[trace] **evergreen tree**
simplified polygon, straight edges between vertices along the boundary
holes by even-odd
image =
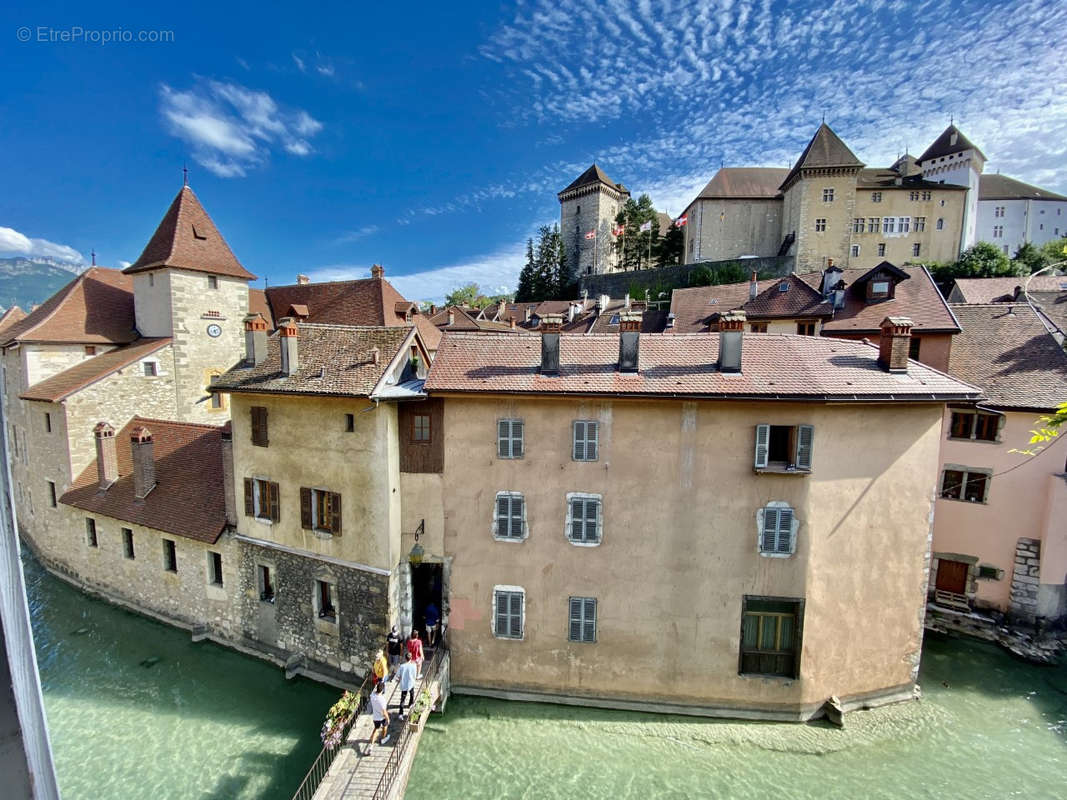
[[[614,247],[619,256],[619,268],[625,270],[641,269],[651,267],[650,250],[653,257],[658,253],[659,239],[659,226],[658,215],[648,195],[643,193],[635,202],[631,197],[626,202],[615,218],[616,225],[624,225],[625,231],[620,235],[615,237]],[[641,226],[650,222],[651,230],[641,231]]]
[[[1016,252],[1012,260],[1012,264],[1019,267],[1027,273],[1035,272],[1044,267],[1049,263],[1041,250],[1040,250],[1031,243],[1027,242],[1022,245]]]
[[[684,229],[672,224],[665,236],[660,239],[658,250],[655,254],[657,259],[657,266],[663,266],[682,263],[684,252]]]
[[[529,238],[527,244],[526,262],[520,273],[515,297],[517,302],[530,302],[538,299],[534,293],[534,277],[535,269],[533,243],[533,239]]]

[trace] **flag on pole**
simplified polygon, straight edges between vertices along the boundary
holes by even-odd
[[[652,221],[648,221],[644,223],[639,228],[640,232],[650,232],[652,228]]]
[[[618,236],[623,235],[625,231],[625,225],[620,224],[615,226],[612,230],[613,235]]]
[[[585,232],[584,238],[588,240],[595,239],[596,237],[596,233],[595,229]]]
[[[675,227],[684,227],[687,223],[687,215],[683,215],[676,219],[674,223]]]

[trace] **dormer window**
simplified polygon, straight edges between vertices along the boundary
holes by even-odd
[[[888,295],[890,283],[884,280],[882,281],[874,281],[873,280],[871,294],[881,296]]]

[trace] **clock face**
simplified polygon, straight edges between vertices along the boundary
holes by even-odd
[[[216,338],[220,336],[222,332],[222,329],[220,325],[214,323],[207,326],[207,334],[213,338]]]

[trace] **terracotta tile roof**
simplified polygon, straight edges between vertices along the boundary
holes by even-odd
[[[143,338],[131,344],[85,360],[30,387],[19,396],[23,399],[58,402],[74,393],[170,344],[172,340],[168,338]]]
[[[854,400],[882,398],[902,400],[977,399],[978,391],[920,363],[910,361],[907,374],[889,373],[877,366],[878,347],[861,342],[826,338],[771,334],[744,334],[742,373],[724,374],[716,369],[720,334],[640,335],[638,373],[618,373],[619,337],[610,335],[561,335],[560,375],[544,376],[539,373],[541,350],[540,336],[527,334],[512,335],[452,333],[445,336],[424,387],[428,392],[514,393],[725,398],[796,398]]]
[[[117,270],[100,267],[91,267],[57,292],[23,319],[4,329],[0,338],[0,343],[5,345],[13,341],[31,342],[102,344],[124,344],[139,338],[135,328],[133,285],[132,278]]]
[[[708,331],[709,322],[720,314],[740,307],[749,300],[750,283],[738,283],[680,289],[675,289],[672,293],[670,312],[675,315],[675,323],[672,330],[676,333],[695,333]]]
[[[1036,314],[1025,304],[960,304],[952,306],[964,330],[954,339],[950,355],[949,372],[953,375],[981,387],[988,398],[988,404],[995,407],[1043,410],[1051,410],[1067,398],[1067,356]]]
[[[24,319],[28,315],[17,305],[15,305],[6,310],[0,318],[0,334],[8,328]]]
[[[61,498],[62,503],[82,510],[211,544],[216,542],[225,525],[225,508],[220,427],[133,417],[115,437],[119,479],[104,492],[99,491],[96,459],[85,469]],[[157,486],[142,500],[135,499],[132,472],[131,431],[138,426],[146,426],[152,434]],[[146,557],[153,557],[150,551],[145,550]]]
[[[1022,199],[1032,199],[1062,201],[1067,201],[1067,197],[1023,182],[1007,176],[993,173],[979,175],[979,200]]]
[[[996,302],[1010,302],[1015,300],[1015,292],[1026,283],[1027,276],[1011,276],[995,278],[962,278],[956,279],[954,288],[949,297],[953,302],[986,304]],[[1067,291],[1067,276],[1058,276],[1038,275],[1030,278],[1029,292],[1052,292]]]
[[[240,264],[190,187],[185,186],[178,193],[139,258],[123,271],[128,274],[161,267],[170,267],[255,280],[254,276]]]
[[[974,149],[985,161],[985,155],[964,136],[956,126],[950,124],[917,160],[920,164],[928,160],[943,157],[970,149]]]
[[[1030,298],[1049,322],[1062,334],[1067,334],[1067,292],[1038,292],[1030,291]]]
[[[413,317],[414,324],[425,346],[432,352],[437,350],[440,344],[443,335],[440,329],[432,323],[428,317],[420,313]]]
[[[779,196],[779,188],[791,170],[783,168],[751,167],[722,167],[713,177],[700,193],[696,199],[773,199]]]
[[[609,333],[617,335],[619,331],[619,321],[618,316],[624,310],[621,302],[618,307],[613,309],[610,308],[601,314],[591,317],[591,325],[587,328],[590,333]],[[668,312],[664,310],[642,310],[641,327],[641,333],[662,333],[665,327]]]
[[[247,366],[243,362],[216,379],[212,386],[223,391],[238,392],[347,396],[369,396],[382,378],[390,362],[413,333],[413,326],[367,327],[298,323],[298,370],[294,376],[285,376],[281,371],[280,335],[274,334],[268,337],[267,358],[258,366]],[[379,355],[376,364],[372,353],[376,348]]]
[[[803,169],[822,168],[861,168],[865,165],[860,161],[828,125],[822,123],[791,170],[781,184],[783,190]]]
[[[617,191],[626,192],[626,188],[621,184],[617,184],[608,177],[599,166],[594,163],[569,185],[557,194],[562,195],[570,191],[590,185],[603,184]]]
[[[756,297],[745,302],[742,307],[750,319],[829,317],[833,311],[832,304],[826,301],[821,294],[796,275],[790,275],[771,282],[769,286],[758,293]]]
[[[966,191],[969,187],[962,185],[948,184],[930,180],[924,180],[921,174],[917,173],[904,177],[897,171],[891,168],[866,168],[861,170],[857,179],[857,188],[876,188],[886,190],[909,190],[914,191],[919,189],[956,190]]]
[[[273,330],[274,326],[274,320],[264,290],[249,288],[248,308],[249,314],[260,314],[268,324],[269,329]]]
[[[491,320],[478,318],[481,310],[475,309],[469,309],[458,306],[444,307],[429,319],[440,332],[453,331],[496,331],[500,332],[512,330],[509,322],[498,322]],[[452,314],[452,325],[448,323],[450,310]]]

